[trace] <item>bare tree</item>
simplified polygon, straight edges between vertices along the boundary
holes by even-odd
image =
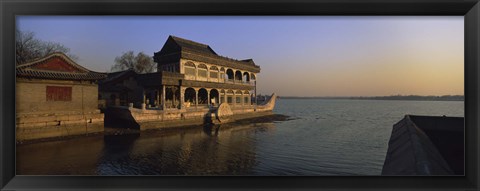
[[[150,73],[155,71],[156,67],[155,68],[156,65],[152,58],[142,52],[138,53],[135,57],[135,53],[133,51],[129,51],[124,53],[120,56],[115,58],[115,64],[112,66],[111,71],[113,72],[117,71],[121,71],[129,69],[132,69],[138,73]]]
[[[32,32],[23,32],[17,29],[16,32],[15,47],[16,45],[16,63],[19,64],[25,63],[32,60],[43,57],[49,54],[56,52],[62,52],[74,60],[78,60],[78,57],[74,55],[69,53],[70,49],[58,43],[52,42],[48,42],[35,38],[35,34]]]

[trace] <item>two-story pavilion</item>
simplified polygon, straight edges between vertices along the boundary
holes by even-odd
[[[241,60],[237,60],[218,55],[209,45],[203,44],[173,36],[169,36],[162,49],[154,54],[154,61],[158,63],[158,71],[165,71],[183,74],[183,78],[179,80],[180,100],[184,103],[180,103],[180,107],[188,107],[201,105],[218,104],[226,102],[230,104],[234,107],[239,106],[251,105],[251,98],[254,93],[256,76],[260,71],[260,67],[255,64],[252,59]],[[174,92],[177,87],[169,86],[163,86],[164,88],[172,90],[165,90],[165,92]]]
[[[255,64],[252,59],[241,60],[237,60],[218,55],[210,46],[170,35],[161,50],[154,53],[154,61],[158,64],[157,72],[153,73],[129,75],[128,79],[136,81],[135,86],[128,86],[132,91],[127,95],[116,95],[116,97],[125,97],[129,100],[120,100],[120,103],[132,103],[136,106],[154,109],[154,108],[166,110],[171,108],[182,109],[186,109],[204,107],[211,105],[218,105],[221,103],[228,103],[231,107],[236,108],[251,106],[253,104],[251,100],[256,94],[255,87],[257,75],[260,71],[260,67]],[[105,83],[101,84],[101,89],[116,89],[121,87],[107,87],[110,86],[123,86],[126,84],[132,84],[129,82],[116,80],[113,84]],[[118,76],[125,76],[132,71],[125,71],[124,74],[115,74]],[[110,97],[107,92],[103,92],[105,98]],[[106,79],[106,82],[113,80]]]

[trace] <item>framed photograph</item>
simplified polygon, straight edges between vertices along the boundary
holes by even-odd
[[[480,6],[478,1],[392,1],[335,1],[226,2],[216,1],[194,2],[190,1],[98,2],[73,1],[53,2],[8,1],[0,4],[2,28],[1,103],[0,183],[2,190],[39,190],[62,189],[193,190],[229,189],[234,190],[322,189],[345,190],[382,188],[407,190],[438,189],[478,190],[478,116],[479,32]]]

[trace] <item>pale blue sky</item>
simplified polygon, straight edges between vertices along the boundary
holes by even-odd
[[[21,31],[33,31],[39,39],[61,43],[70,48],[72,53],[79,57],[78,63],[92,70],[104,72],[109,71],[114,62],[114,58],[127,51],[143,52],[150,55],[160,50],[170,34],[210,45],[220,55],[238,59],[252,58],[261,68],[258,84],[259,93],[273,93],[288,96],[362,96],[404,94],[433,95],[464,94],[463,68],[464,34],[463,16],[446,17],[414,16],[390,17],[304,16],[272,16],[266,17],[254,16],[244,17],[194,16],[55,16],[17,16],[17,26]]]

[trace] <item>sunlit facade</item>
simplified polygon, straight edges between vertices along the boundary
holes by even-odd
[[[255,92],[257,75],[260,71],[260,67],[254,63],[252,59],[238,60],[218,55],[210,46],[173,36],[169,36],[162,49],[154,54],[154,60],[157,64],[157,72],[145,74],[136,74],[131,71],[126,71],[111,75],[100,87],[101,91],[104,92],[103,97],[108,98],[117,99],[108,101],[112,105],[126,105],[130,103],[138,107],[153,109],[184,109],[199,108],[211,106],[217,106],[222,103],[227,103],[232,107],[253,107],[253,103],[252,98],[257,97]],[[120,90],[115,92],[109,90]],[[131,83],[132,80],[137,83]]]

